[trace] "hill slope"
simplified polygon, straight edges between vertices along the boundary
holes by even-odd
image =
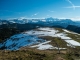
[[[80,59],[80,39],[79,41],[80,37],[80,34],[69,31],[65,29],[55,28],[43,27],[45,28],[39,28],[27,31],[17,34],[14,35],[7,39],[6,40],[4,43],[0,43],[0,48],[3,50],[0,50],[0,59],[4,59],[9,60],[14,59],[12,60],[16,59],[20,59],[25,60],[25,59],[30,60],[37,60],[35,59],[40,60],[73,60]],[[59,54],[56,53],[61,53]],[[4,51],[4,55],[3,53]]]
[[[19,34],[14,35],[12,36],[3,43],[0,44],[0,48],[3,49],[16,50],[20,48],[25,46],[29,46],[34,44],[38,44],[39,45],[31,46],[32,47],[39,47],[37,49],[43,50],[48,49],[56,49],[59,47],[55,46],[53,45],[59,42],[59,46],[61,41],[61,43],[61,44],[64,43],[62,44],[66,43],[65,46],[70,46],[74,48],[76,47],[74,46],[80,46],[80,40],[79,42],[80,37],[79,39],[80,35],[80,34],[79,34],[65,30],[66,29],[55,28],[51,28],[45,27],[47,28],[40,28],[28,31],[23,32]],[[67,49],[65,47],[61,46],[60,49]],[[52,45],[49,44],[50,42],[51,44]],[[59,41],[56,40],[61,40]],[[46,47],[47,46],[49,47]]]

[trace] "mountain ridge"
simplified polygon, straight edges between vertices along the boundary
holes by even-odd
[[[71,19],[60,19],[49,17],[51,18],[39,19],[25,19],[19,20],[19,19],[5,20],[0,20],[0,27],[5,27],[3,26],[7,27],[8,26],[12,27],[13,26],[19,29],[21,29],[26,30],[25,25],[27,28],[28,24],[29,26],[33,26],[34,25],[36,27],[40,27],[44,26],[47,27],[45,26],[51,27],[55,27],[68,29],[75,32],[80,33],[79,29],[80,31],[80,23],[76,21],[72,21]],[[23,28],[19,26],[21,26],[25,27]],[[68,27],[71,26],[73,27]],[[69,29],[72,28],[74,29]],[[11,25],[12,26],[10,26],[10,25]],[[75,29],[75,27],[76,27],[76,28]],[[76,31],[76,29],[77,29],[77,30]]]

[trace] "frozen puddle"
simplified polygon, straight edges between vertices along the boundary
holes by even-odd
[[[48,43],[52,41],[46,41],[46,42],[38,44],[38,45],[31,46],[31,48],[32,48],[36,47],[37,49],[42,50],[53,49],[59,49],[57,48],[59,47],[54,47]],[[60,49],[65,49],[67,48],[58,48]]]

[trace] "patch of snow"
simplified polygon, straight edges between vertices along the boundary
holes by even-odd
[[[52,45],[48,44],[43,45],[39,44],[40,45],[30,46],[33,47],[39,47],[37,49],[41,50],[52,49],[54,47]]]
[[[4,49],[13,50],[17,50],[21,47],[30,45],[35,44],[40,42],[44,42],[46,40],[40,39],[39,38],[35,36],[31,36],[27,34],[19,34],[12,36],[12,37],[2,44],[0,44],[1,46],[0,47],[5,46],[6,48]]]
[[[54,30],[56,29],[46,28],[39,28],[40,30],[44,30],[42,31],[36,31],[30,30],[32,31],[24,32],[30,35],[43,36],[48,36],[57,37],[55,34],[59,31]]]
[[[66,35],[62,33],[58,33],[57,35],[56,33],[57,37],[60,37],[62,39],[71,39],[71,38],[66,36]]]
[[[57,48],[59,47],[54,47],[51,45],[47,43],[52,42],[50,41],[46,41],[46,42],[38,44],[38,45],[31,46],[31,48],[34,48],[35,47],[40,50],[44,50],[51,49],[59,49]],[[65,49],[67,48],[58,48],[60,49]]]
[[[41,31],[34,31],[32,30],[32,31],[27,32],[27,34],[30,34],[30,35],[37,35],[37,36],[51,36],[51,37],[58,37],[62,39],[68,43],[66,40],[72,40],[71,38],[66,36],[66,33],[63,32],[63,33],[56,33],[59,32],[56,30],[52,28],[39,28],[39,30],[41,30]],[[72,43],[70,42],[72,44],[76,46],[78,46],[78,45],[75,45],[76,42],[79,43],[79,42],[73,40],[75,43],[72,42]],[[70,33],[73,33],[68,31],[68,30],[63,30]],[[43,30],[43,31],[42,31]]]
[[[9,22],[15,23],[17,22],[11,21]]]
[[[46,20],[41,20],[42,22],[46,22]]]
[[[71,32],[67,30],[64,29],[62,30],[68,33],[80,35],[80,34],[73,32]]]
[[[46,50],[46,49],[58,49],[57,47],[54,47],[48,43],[52,41],[47,41],[42,39],[39,39],[38,36],[51,36],[51,37],[58,37],[64,40],[65,42],[67,42],[70,46],[72,45],[74,45],[74,46],[80,46],[80,43],[71,39],[71,38],[66,36],[66,33],[63,32],[63,33],[58,33],[58,30],[55,30],[54,28],[38,28],[40,31],[35,31],[35,30],[26,31],[27,32],[21,33],[21,34],[17,34],[11,37],[10,37],[10,39],[7,39],[7,41],[2,44],[0,44],[0,47],[5,46],[6,48],[4,48],[9,50],[16,50],[19,49],[20,47],[23,47],[23,46],[30,46],[30,45],[37,44],[38,43],[38,45],[35,45],[30,47],[37,47],[37,49],[39,49],[39,50]],[[59,48],[59,49],[65,49],[65,48]],[[70,32],[66,30],[63,31]],[[70,44],[72,44],[70,45]],[[39,44],[40,43],[40,44]]]
[[[76,41],[72,40],[64,40],[69,44],[70,44],[74,46],[80,46],[80,43]]]

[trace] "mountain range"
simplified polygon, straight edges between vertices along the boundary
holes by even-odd
[[[11,20],[0,20],[0,27],[4,28],[3,27],[7,27],[8,26],[9,27],[10,26],[10,27],[15,27],[19,29],[26,30],[26,28],[27,26],[29,26],[33,28],[32,25],[34,25],[35,27],[41,27],[41,26],[58,27],[58,28],[64,28],[75,32],[80,33],[80,21],[74,21],[70,19],[58,19],[58,18],[52,18],[51,16],[50,18],[45,18],[45,19],[11,19]],[[30,25],[31,25],[31,26]],[[22,27],[21,27],[22,26]],[[25,27],[26,26],[26,27]]]

